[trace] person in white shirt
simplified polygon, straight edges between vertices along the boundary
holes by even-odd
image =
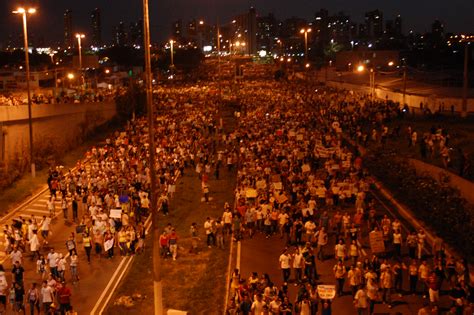
[[[50,307],[53,302],[53,289],[49,286],[47,281],[45,280],[44,279],[42,287],[40,291],[40,296],[41,304],[43,305],[44,313],[45,314],[49,314]]]
[[[347,256],[346,249],[346,247],[342,240],[339,240],[339,243],[335,245],[335,259],[344,261],[346,256]]]
[[[365,315],[367,312],[367,310],[369,302],[367,294],[366,289],[360,288],[356,293],[354,299],[354,304],[357,310],[358,314],[359,315]]]
[[[50,253],[48,253],[47,258],[51,273],[52,274],[54,278],[59,278],[58,267],[58,262],[59,254],[54,251],[54,248],[51,248]]]
[[[40,224],[41,228],[41,234],[44,240],[44,244],[47,245],[48,243],[47,239],[48,239],[50,229],[51,219],[51,218],[44,216]]]
[[[301,281],[302,275],[302,271],[304,267],[304,258],[299,248],[298,248],[294,254],[293,253],[293,258],[292,263],[294,271],[295,277],[295,284],[293,285],[297,286]]]
[[[314,235],[316,227],[315,223],[311,220],[309,220],[305,223],[304,227],[306,232],[306,241],[308,242],[312,242],[312,239]]]
[[[65,281],[65,276],[66,265],[67,263],[66,258],[63,257],[63,254],[59,253],[57,261],[57,268],[59,276],[59,279],[60,277],[61,281]]]
[[[393,235],[392,235],[394,251],[394,257],[392,258],[396,258],[401,257],[401,245],[403,240],[402,239],[402,235],[400,231],[401,230],[395,229]]]
[[[280,314],[281,306],[282,303],[280,297],[279,299],[278,295],[275,295],[273,300],[269,303],[269,306],[271,314]]]
[[[30,259],[34,260],[36,256],[40,257],[39,251],[40,249],[40,244],[36,231],[34,231],[28,242],[30,245],[30,250],[32,254],[32,258]]]
[[[281,211],[283,212],[280,212],[278,217],[279,223],[280,236],[283,237],[284,233],[284,227],[285,225],[288,221],[289,215],[285,212]]]
[[[210,249],[211,247],[211,245],[215,245],[215,240],[214,231],[213,226],[214,228],[214,224],[213,220],[209,217],[208,216],[204,224],[204,227],[207,239],[207,244]]]
[[[263,300],[262,293],[261,295],[260,293],[256,295],[255,300],[252,304],[251,309],[251,314],[256,315],[261,315],[263,312],[266,305],[266,304]]]
[[[317,235],[317,258],[322,261],[325,259],[324,249],[328,242],[328,235],[325,229],[325,227],[321,227],[321,229],[317,232],[315,234],[315,238]]]
[[[18,262],[22,263],[22,253],[14,244],[14,248],[13,250],[10,254],[11,262],[12,260],[12,266],[15,262],[19,261]]]
[[[290,267],[290,256],[287,251],[287,249],[284,249],[283,253],[280,255],[279,259],[280,269],[282,270],[283,276],[283,282],[288,282],[290,275],[291,270]]]
[[[222,217],[222,221],[224,224],[224,234],[229,235],[233,234],[232,233],[232,222],[233,216],[231,211],[229,210],[231,209],[226,209],[223,214]]]
[[[422,230],[421,229],[417,235],[417,256],[418,260],[421,260],[422,257],[425,244],[426,235],[424,231]]]

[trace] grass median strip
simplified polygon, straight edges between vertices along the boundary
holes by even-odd
[[[216,314],[222,312],[226,285],[226,274],[228,263],[228,256],[229,240],[227,240],[226,249],[207,248],[203,225],[207,216],[217,218],[222,216],[224,202],[233,203],[233,191],[235,187],[235,174],[224,171],[220,180],[210,180],[210,190],[212,199],[209,203],[201,202],[201,184],[193,170],[187,169],[184,176],[180,178],[177,187],[177,191],[170,204],[170,215],[160,217],[160,229],[170,222],[175,227],[179,238],[178,243],[179,247],[177,260],[165,259],[162,264],[163,296],[165,309],[175,309],[187,311],[191,314]],[[148,238],[146,252],[137,256],[130,269],[111,300],[104,314],[153,314],[153,294],[151,242]],[[191,240],[189,229],[193,222],[198,224],[200,240],[198,254],[190,254]],[[114,305],[118,301],[123,301],[131,296],[132,302],[128,306],[120,305]]]

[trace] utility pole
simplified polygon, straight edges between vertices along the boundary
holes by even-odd
[[[27,14],[32,14],[36,13],[36,8],[21,8],[21,7],[11,13],[22,15],[23,24],[23,33],[24,45],[25,59],[26,81],[27,89],[28,111],[29,140],[30,152],[30,156],[31,174],[33,178],[36,177],[36,171],[34,157],[33,131],[32,120],[32,107],[30,85],[30,75],[29,52],[28,38],[27,23]]]
[[[149,11],[148,0],[143,0],[144,41],[145,61],[146,94],[147,98],[148,129],[149,131],[149,163],[151,187],[150,192],[152,223],[152,242],[153,246],[152,250],[153,256],[153,275],[154,297],[154,315],[163,315],[162,285],[161,274],[161,261],[159,245],[159,240],[160,234],[158,228],[158,220],[157,197],[155,163],[155,152],[154,125],[154,112],[153,99],[152,80],[151,65],[150,42],[149,15]]]
[[[407,70],[406,63],[403,68],[403,106],[405,106],[406,102],[406,90],[407,72],[406,74]]]
[[[465,44],[464,59],[464,68],[463,79],[462,106],[461,117],[465,118],[466,116],[467,118],[467,108],[468,88],[468,70],[469,52],[469,48],[470,42],[466,42]]]
[[[221,36],[220,31],[219,19],[217,16],[217,45],[218,63],[218,82],[219,98],[222,98],[221,75],[221,67],[220,44],[220,40]]]

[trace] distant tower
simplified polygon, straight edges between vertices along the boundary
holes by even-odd
[[[395,33],[397,37],[403,36],[401,35],[403,34],[402,27],[402,19],[401,15],[397,15],[397,17],[395,19]]]
[[[183,36],[183,24],[181,19],[174,21],[172,25],[172,36],[174,40],[181,40]]]
[[[257,53],[257,24],[256,11],[254,7],[251,7],[248,12],[247,29],[248,52],[248,53],[252,55]]]
[[[365,13],[365,20],[367,28],[368,36],[371,39],[379,39],[383,34],[384,29],[383,18],[383,14],[379,9]]]
[[[125,29],[125,25],[123,21],[122,20],[116,28],[115,41],[118,46],[125,46],[127,43],[127,35]]]
[[[72,24],[72,11],[70,10],[66,10],[64,14],[64,41],[63,43],[65,48],[72,47],[74,43],[73,39],[74,39],[73,35]]]
[[[92,38],[92,42],[91,40],[92,45],[98,47],[102,45],[102,39],[101,35],[102,33],[100,9],[96,8],[92,11],[91,16],[91,20]]]

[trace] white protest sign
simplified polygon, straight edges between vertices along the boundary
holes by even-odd
[[[111,249],[114,245],[114,239],[112,239],[114,238],[110,239],[104,242],[104,250],[107,251]]]
[[[336,289],[335,285],[318,285],[317,288],[318,294],[321,299],[330,300],[330,299],[334,299],[336,293]]]
[[[122,214],[122,209],[111,209],[110,212],[109,217],[111,218],[115,218],[120,219]]]

